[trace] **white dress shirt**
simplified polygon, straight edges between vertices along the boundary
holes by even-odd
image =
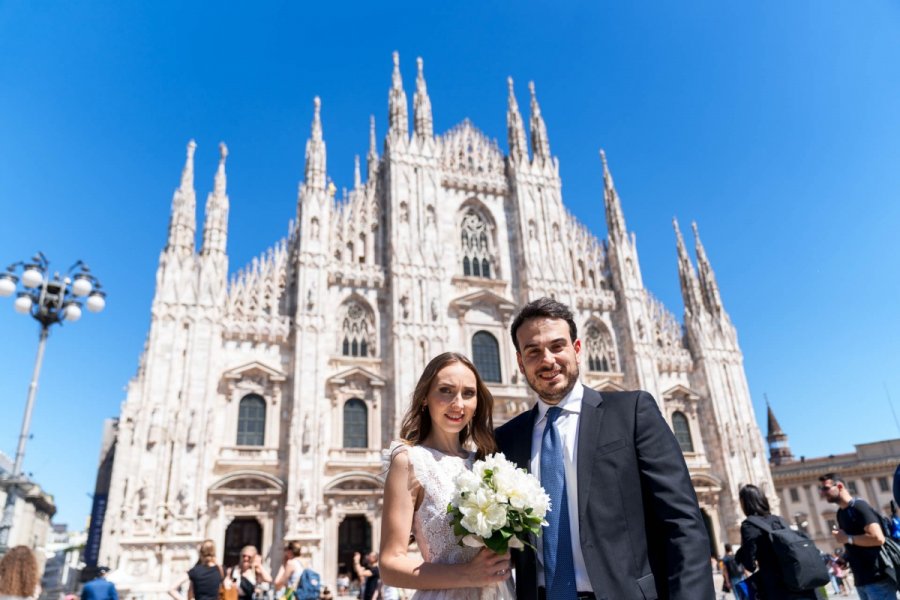
[[[563,410],[555,422],[565,450],[564,462],[567,499],[576,584],[577,591],[593,591],[586,568],[580,544],[580,528],[578,520],[578,492],[576,454],[579,421],[584,389],[580,380],[558,405]],[[547,421],[546,416],[550,405],[539,399],[538,405],[538,414],[532,434],[530,470],[535,476],[540,478],[540,455],[543,434]],[[546,586],[543,571],[543,551],[542,536],[536,539],[537,559],[539,566],[537,577],[539,586]]]

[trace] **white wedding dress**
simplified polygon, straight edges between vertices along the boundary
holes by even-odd
[[[441,564],[457,564],[469,562],[478,553],[479,549],[460,545],[453,532],[447,508],[455,492],[454,477],[464,470],[471,470],[474,462],[474,453],[465,459],[422,446],[409,446],[395,441],[391,446],[390,453],[407,452],[413,475],[422,487],[425,495],[413,518],[413,533],[425,562]],[[412,600],[515,600],[515,594],[512,579],[486,587],[428,590],[418,590]]]

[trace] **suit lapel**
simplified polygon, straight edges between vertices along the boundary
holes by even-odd
[[[602,395],[598,392],[584,385],[584,391],[578,427],[577,456],[577,469],[578,503],[579,520],[583,522],[589,497],[594,451],[598,444],[601,423],[605,407]]]

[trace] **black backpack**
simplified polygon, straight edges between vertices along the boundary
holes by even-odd
[[[781,580],[789,590],[796,592],[812,590],[827,584],[830,580],[827,569],[816,546],[809,538],[798,532],[786,527],[782,529],[773,529],[762,517],[750,516],[748,521],[767,533],[772,545],[780,570]]]
[[[879,523],[885,538],[884,544],[880,548],[877,566],[879,571],[883,573],[892,583],[897,590],[900,591],[900,545],[892,536],[893,524],[892,520],[884,515],[879,513],[880,522]],[[848,508],[852,519],[854,514],[852,511],[852,506]],[[862,501],[857,498],[857,502]]]
[[[898,591],[900,591],[900,544],[892,538],[891,533],[893,525],[891,519],[878,512],[879,523],[885,538],[884,544],[880,548],[878,560],[876,564],[878,571],[887,577]],[[855,506],[851,506],[846,509],[848,518],[854,521],[855,524],[864,525],[858,521],[859,511],[854,510]],[[861,502],[867,504],[864,500],[856,498],[855,503]]]

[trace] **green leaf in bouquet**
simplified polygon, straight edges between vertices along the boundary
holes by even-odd
[[[502,534],[502,530],[494,533],[491,537],[484,540],[485,545],[491,550],[497,554],[505,554],[508,550],[508,536],[504,537]]]
[[[453,529],[455,536],[464,536],[469,534],[470,532],[464,528],[460,522],[453,522]]]

